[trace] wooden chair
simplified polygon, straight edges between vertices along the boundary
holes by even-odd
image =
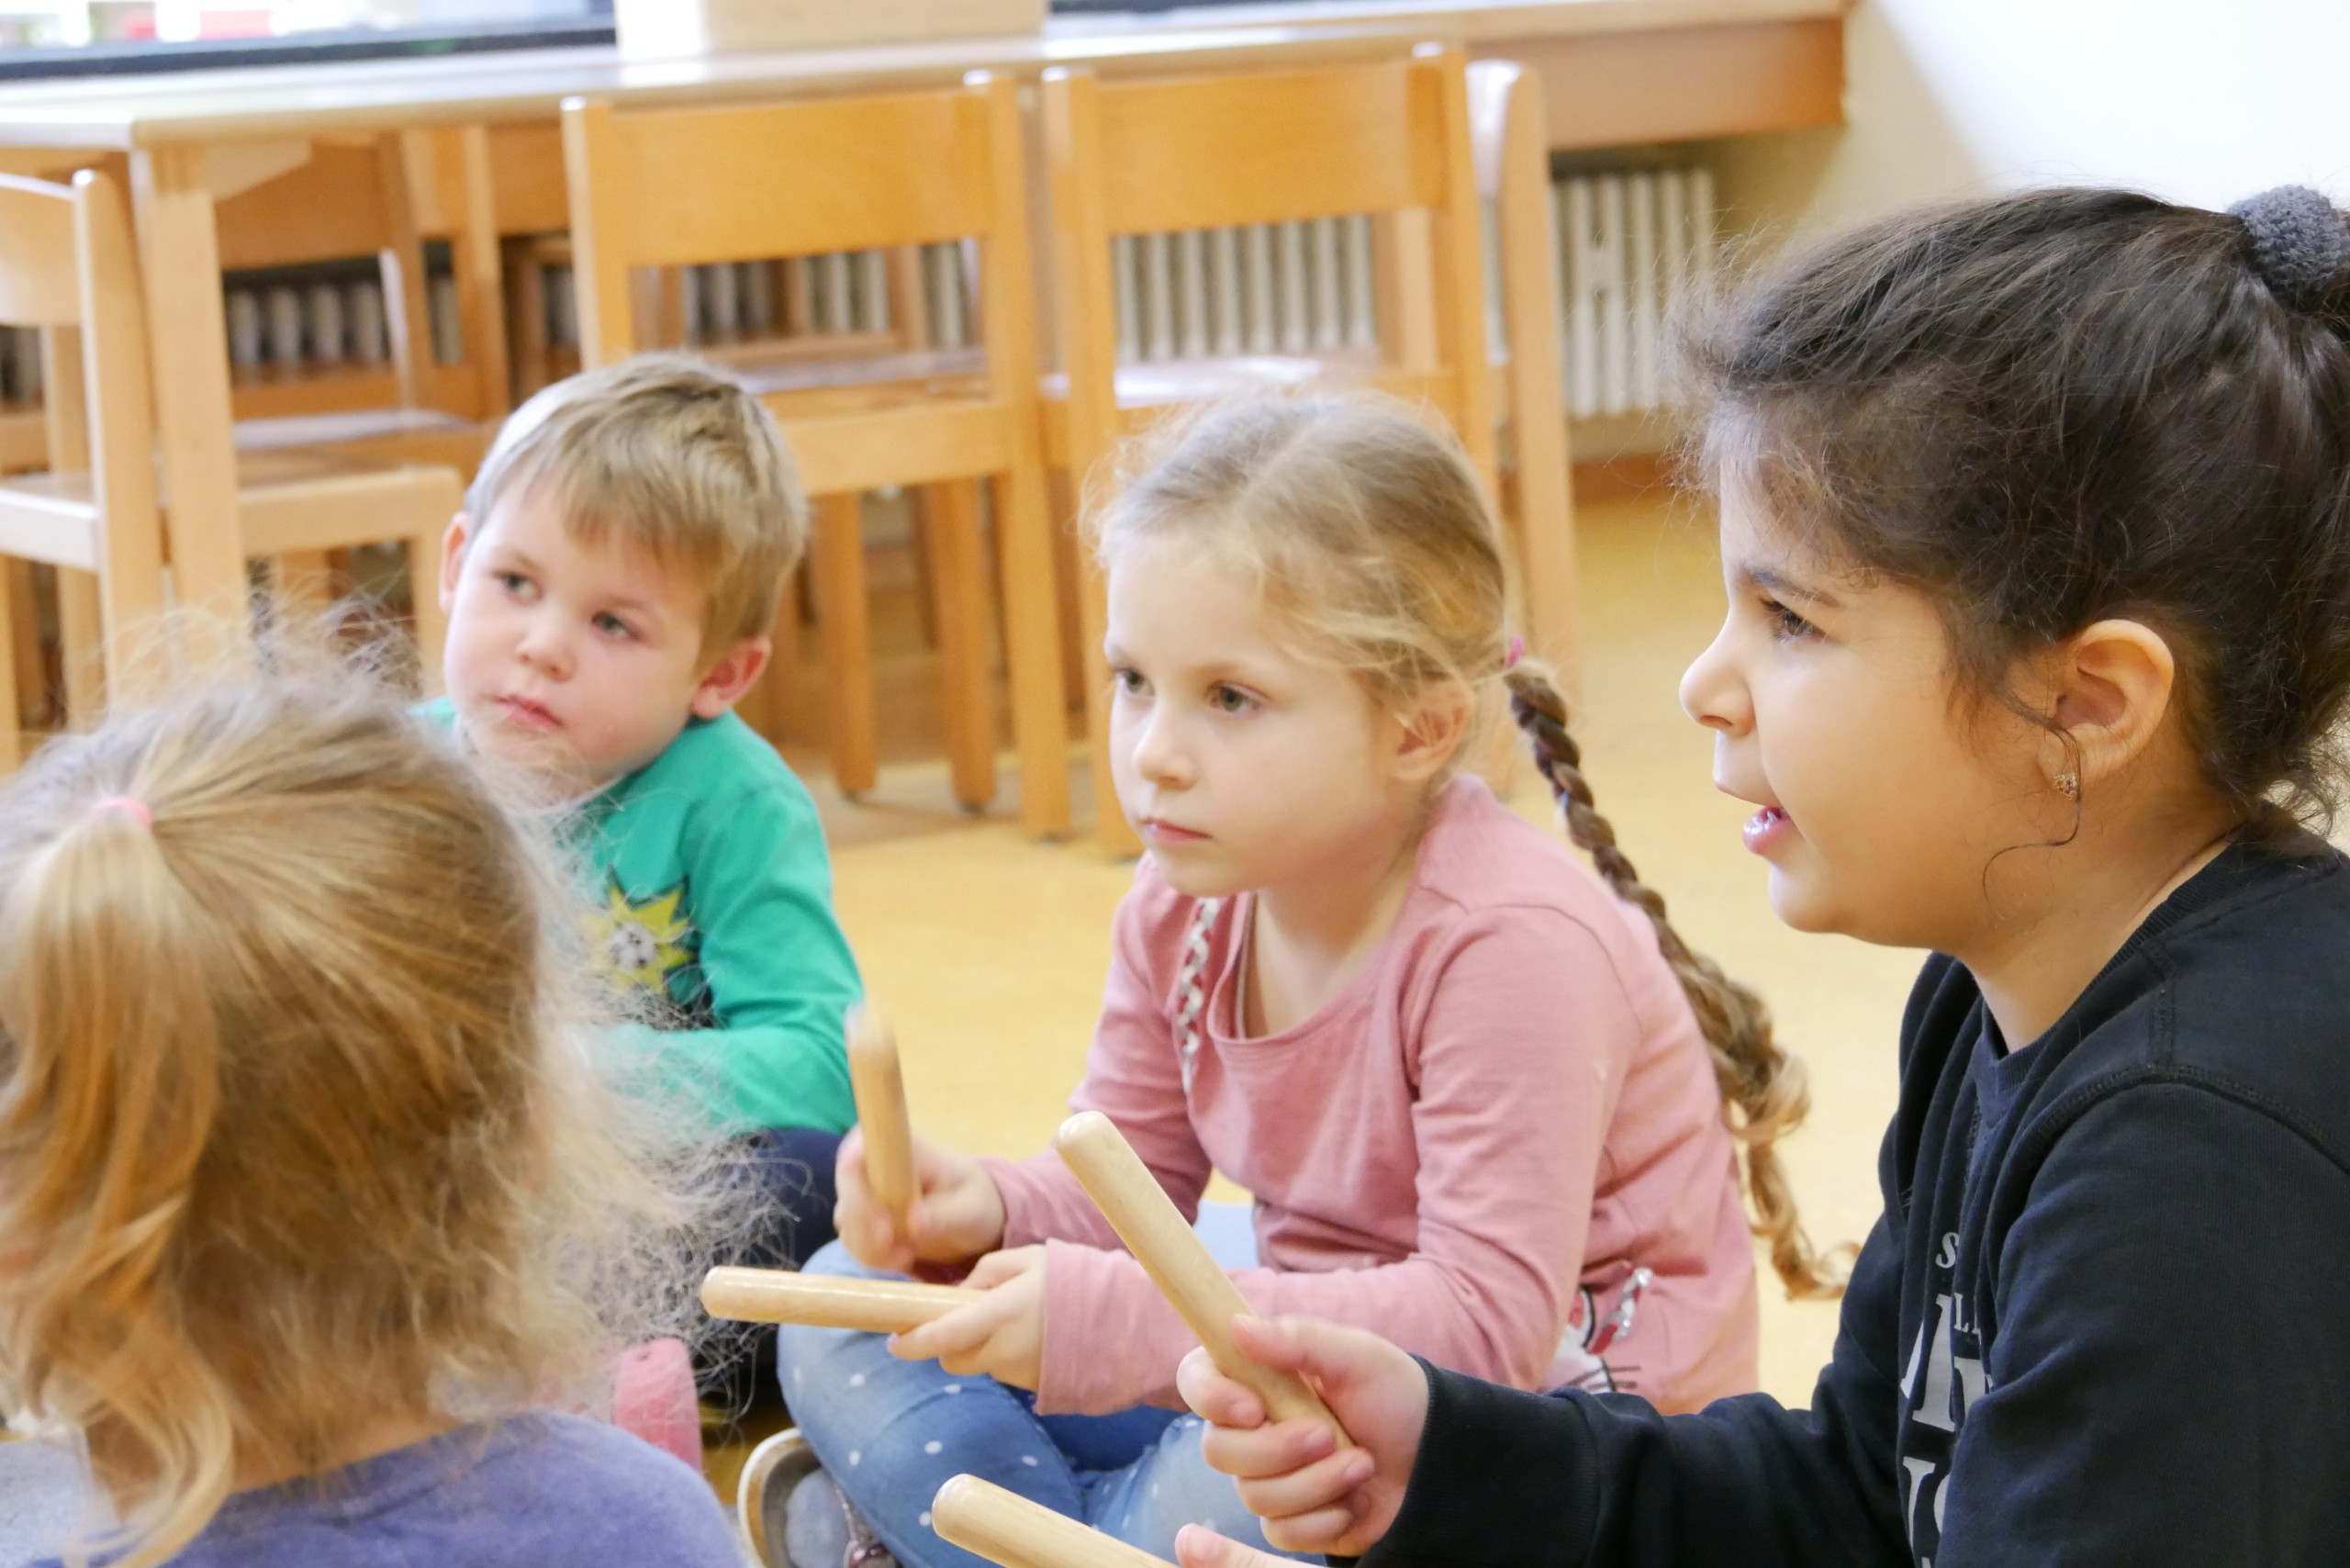
[[[239,375],[232,388],[236,443],[241,452],[313,454],[364,463],[442,464],[469,477],[509,405],[504,308],[492,210],[487,129],[479,126],[313,142],[307,162],[218,202],[217,215],[223,273],[313,265],[364,257],[376,259],[386,308],[386,362],[324,364]],[[464,354],[456,364],[435,362],[424,241],[446,235],[452,245]],[[302,552],[271,561],[277,589],[294,601],[319,600],[344,576],[342,552]],[[432,592],[429,571],[410,583],[412,598]]]
[[[155,490],[147,342],[126,208],[118,189],[103,175],[84,171],[69,185],[0,176],[0,321],[40,329],[46,366],[47,473],[0,480],[0,554],[58,567],[64,640],[100,651],[110,677],[120,681],[128,634],[159,616],[163,607],[162,543]],[[9,706],[0,728],[0,767],[12,769],[22,760],[19,616],[28,608],[23,595],[1,595],[0,699]],[[83,677],[68,659],[69,680]]]
[[[0,319],[14,315],[44,330],[48,472],[0,482],[0,554],[56,566],[68,719],[94,717],[106,683],[123,674],[124,638],[162,607],[163,559],[249,559],[399,540],[414,563],[436,560],[440,535],[462,498],[459,477],[446,466],[372,466],[313,453],[238,454],[238,537],[228,542],[199,536],[164,503],[159,527],[148,331],[124,199],[108,175],[84,170],[70,187],[18,178],[0,181],[8,209],[0,230],[6,276]],[[417,595],[414,627],[426,684],[434,684],[445,625],[434,594]],[[0,627],[0,657],[16,659],[16,633]],[[0,693],[17,693],[15,671],[0,681]],[[0,613],[14,613],[21,601],[11,592]]]
[[[1555,666],[1572,695],[1581,661],[1576,541],[1561,373],[1557,236],[1550,191],[1548,142],[1539,77],[1516,62],[1483,60],[1466,67],[1472,147],[1480,195],[1494,207],[1499,331],[1495,336],[1494,405],[1506,413],[1513,458],[1503,482],[1505,510],[1516,525],[1525,622],[1534,651]]]
[[[1407,59],[1288,72],[1103,83],[1087,70],[1050,69],[1043,79],[1043,115],[1052,188],[1056,288],[1066,397],[1047,402],[1046,453],[1080,477],[1096,469],[1121,438],[1170,406],[1249,388],[1318,381],[1379,387],[1425,407],[1456,431],[1492,495],[1497,493],[1483,285],[1479,199],[1470,145],[1463,57],[1458,50],[1425,46]],[[1113,246],[1114,239],[1358,214],[1373,215],[1378,349],[1309,358],[1258,356],[1119,367]],[[1104,844],[1128,853],[1139,848],[1116,802],[1107,752],[1109,677],[1100,654],[1105,612],[1101,582],[1089,563],[1080,601],[1097,819]]]
[[[488,434],[509,406],[502,283],[498,263],[487,129],[472,127],[314,143],[307,162],[218,202],[217,217],[223,272],[252,271],[373,257],[381,268],[389,361],[382,365],[326,364],[240,377],[233,392],[240,445],[251,449],[330,442],[364,454],[465,465],[476,460]],[[432,235],[450,239],[465,354],[456,364],[436,364],[431,330],[424,242]]]
[[[986,576],[977,481],[992,481],[1003,600],[1003,636],[1024,825],[1043,835],[1067,828],[1069,796],[1051,537],[1039,450],[1033,292],[1016,94],[1012,82],[976,74],[958,89],[751,107],[630,113],[575,99],[563,109],[583,362],[593,366],[625,356],[647,338],[637,323],[631,274],[643,269],[884,249],[975,237],[979,241],[984,350],[844,359],[818,355],[769,367],[736,363],[787,430],[817,514],[811,563],[826,667],[829,752],[841,789],[854,795],[875,782],[878,762],[858,495],[890,485],[934,487],[929,526],[949,753],[959,799],[976,805],[993,792]]]

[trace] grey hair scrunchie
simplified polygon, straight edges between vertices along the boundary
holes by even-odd
[[[2290,308],[2311,311],[2323,304],[2350,254],[2350,228],[2328,196],[2306,185],[2282,185],[2239,201],[2226,210],[2244,223],[2252,245],[2255,269],[2271,291]]]

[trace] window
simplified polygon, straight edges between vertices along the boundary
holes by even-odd
[[[611,41],[611,0],[0,0],[0,78],[363,58]]]
[[[0,81],[39,76],[125,73],[609,43],[613,40],[612,0],[0,0]],[[1163,12],[1202,0],[1048,0],[1052,11],[1063,14]],[[1214,0],[1218,5],[1247,5],[1261,0]]]

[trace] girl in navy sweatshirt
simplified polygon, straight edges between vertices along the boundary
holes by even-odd
[[[1730,609],[1721,633],[1684,678],[1684,705],[1716,734],[1716,783],[1757,806],[1744,834],[1789,924],[1932,950],[1902,1024],[1900,1105],[1878,1160],[1884,1213],[1858,1258],[1834,1354],[1806,1411],[1752,1394],[1668,1418],[1630,1396],[1519,1394],[1420,1365],[1371,1336],[1294,1319],[1241,1328],[1251,1353],[1314,1378],[1360,1448],[1307,1421],[1267,1425],[1256,1398],[1194,1355],[1181,1384],[1273,1544],[1392,1565],[2164,1565],[2264,1568],[2350,1558],[2350,863],[2311,831],[2336,801],[2350,652],[2350,231],[2324,196],[2289,186],[2215,214],[2111,190],[2050,190],[1892,219],[1807,253],[1744,291],[1695,345]],[[1272,1562],[1195,1529],[1181,1543],[1187,1568]]]

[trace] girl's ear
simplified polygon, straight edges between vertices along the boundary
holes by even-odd
[[[1394,715],[1398,734],[1393,756],[1398,781],[1417,785],[1436,777],[1453,760],[1467,734],[1475,712],[1472,694],[1458,682],[1441,682],[1422,692]]]
[[[2095,622],[2059,648],[2049,667],[2046,708],[2061,735],[2050,735],[2043,762],[2052,782],[2066,773],[2076,773],[2080,786],[2109,778],[2125,770],[2148,750],[2175,707],[2177,672],[2175,657],[2165,639],[2142,622],[2116,619]]]

